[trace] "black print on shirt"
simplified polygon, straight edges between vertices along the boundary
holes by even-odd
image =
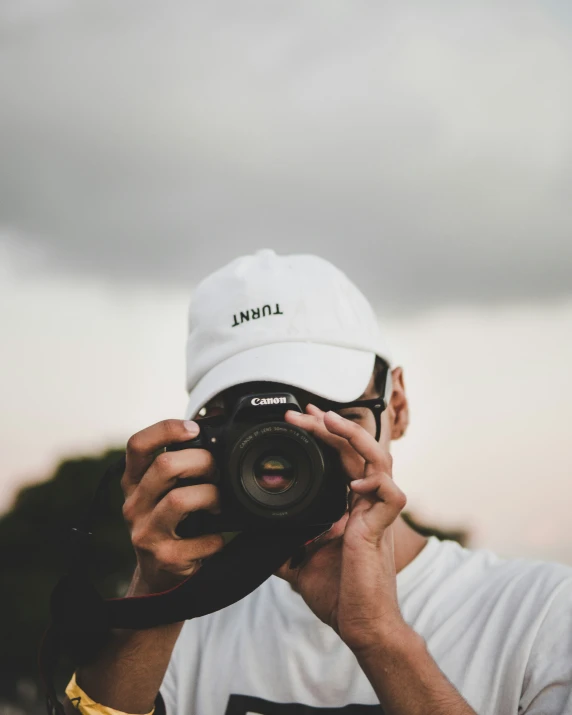
[[[260,698],[233,694],[229,699],[225,715],[383,715],[383,711],[380,705],[351,704],[340,708],[321,708],[295,703],[274,703]]]

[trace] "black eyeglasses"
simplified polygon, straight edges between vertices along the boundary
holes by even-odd
[[[383,383],[380,390],[382,396],[364,400],[361,399],[346,403],[341,403],[316,397],[309,401],[323,411],[327,411],[331,410],[344,417],[359,424],[371,433],[372,417],[375,424],[375,440],[379,441],[381,430],[381,415],[388,405],[392,392],[392,379],[391,372],[388,368],[385,372]]]
[[[371,398],[373,399],[362,400],[358,400],[346,403],[335,402],[319,398],[313,399],[311,403],[323,411],[332,411],[349,420],[358,424],[371,433],[371,426],[375,423],[375,440],[378,441],[381,433],[381,415],[386,408],[385,400],[381,397]]]
[[[383,382],[380,391],[383,395],[369,399],[360,399],[349,402],[338,402],[312,395],[291,386],[281,384],[276,386],[296,395],[303,410],[309,402],[325,412],[330,410],[364,427],[368,432],[372,433],[371,427],[375,424],[375,440],[379,441],[381,433],[381,415],[388,405],[392,392],[392,381],[391,372],[389,368],[385,373]],[[215,416],[205,418],[210,420],[223,420],[230,410],[240,394],[253,390],[264,389],[266,383],[262,382],[260,386],[252,384],[240,386],[240,393],[228,395],[221,401],[220,412]],[[205,408],[199,412],[199,418],[204,418],[206,414],[201,414]]]

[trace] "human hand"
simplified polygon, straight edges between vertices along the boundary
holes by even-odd
[[[406,497],[392,480],[392,456],[361,426],[332,412],[325,413],[309,404],[305,414],[292,411],[286,412],[286,421],[301,427],[337,451],[349,480],[350,498],[349,510],[329,531],[307,547],[307,556],[297,568],[291,569],[288,561],[276,574],[290,582],[320,619],[334,628],[347,645],[355,651],[365,650],[372,644],[377,645],[384,634],[406,626],[398,607],[392,524],[406,504]]]
[[[132,543],[137,557],[137,569],[129,595],[141,595],[171,588],[197,571],[202,559],[212,555],[224,547],[223,537],[219,534],[204,535],[197,538],[181,538],[175,532],[177,525],[190,511],[205,510],[215,513],[220,513],[218,488],[212,484],[199,484],[175,488],[178,478],[192,478],[211,479],[216,469],[212,455],[205,449],[188,449],[156,453],[170,443],[193,439],[199,434],[199,426],[194,422],[171,419],[159,422],[133,435],[127,443],[126,466],[121,483],[125,498],[123,514],[130,531]]]

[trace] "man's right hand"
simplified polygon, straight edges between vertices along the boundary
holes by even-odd
[[[223,537],[217,534],[188,539],[179,538],[175,532],[178,523],[190,512],[198,510],[219,511],[219,492],[213,483],[199,484],[175,488],[180,477],[211,480],[215,472],[214,460],[208,451],[200,449],[186,449],[170,452],[161,451],[170,443],[193,439],[200,433],[197,423],[178,420],[165,420],[134,434],[127,443],[126,467],[122,480],[125,501],[123,510],[137,558],[137,567],[128,595],[133,596],[159,592],[174,586],[197,571],[203,558],[213,555],[223,547]],[[176,623],[143,630],[117,630],[93,662],[83,666],[77,672],[79,686],[97,702],[127,713],[146,713],[151,710],[183,623]],[[78,712],[66,697],[64,707],[66,715],[73,715]]]
[[[215,462],[209,451],[202,449],[186,449],[169,452],[159,452],[168,444],[193,439],[200,433],[197,422],[168,419],[157,423],[134,434],[127,443],[126,468],[121,483],[125,497],[123,516],[129,528],[137,559],[137,568],[129,595],[140,595],[162,591],[172,587],[197,571],[203,558],[209,557],[224,547],[223,535],[211,534],[193,538],[180,538],[175,532],[177,525],[189,513],[200,509],[220,514],[219,493],[215,484],[199,484],[175,488],[179,478],[191,478],[212,479],[215,472]]]

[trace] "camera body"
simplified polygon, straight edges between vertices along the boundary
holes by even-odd
[[[192,448],[207,449],[214,457],[217,467],[214,482],[219,489],[222,511],[219,516],[202,511],[189,514],[177,527],[177,534],[183,538],[209,533],[232,532],[314,525],[323,525],[325,529],[343,516],[347,507],[347,479],[336,451],[304,430],[285,421],[286,410],[302,411],[295,396],[287,392],[265,392],[243,395],[237,402],[229,417],[213,417],[200,419],[200,435],[193,440],[169,445],[167,451]],[[188,478],[179,480],[178,486],[204,483],[208,480]]]

